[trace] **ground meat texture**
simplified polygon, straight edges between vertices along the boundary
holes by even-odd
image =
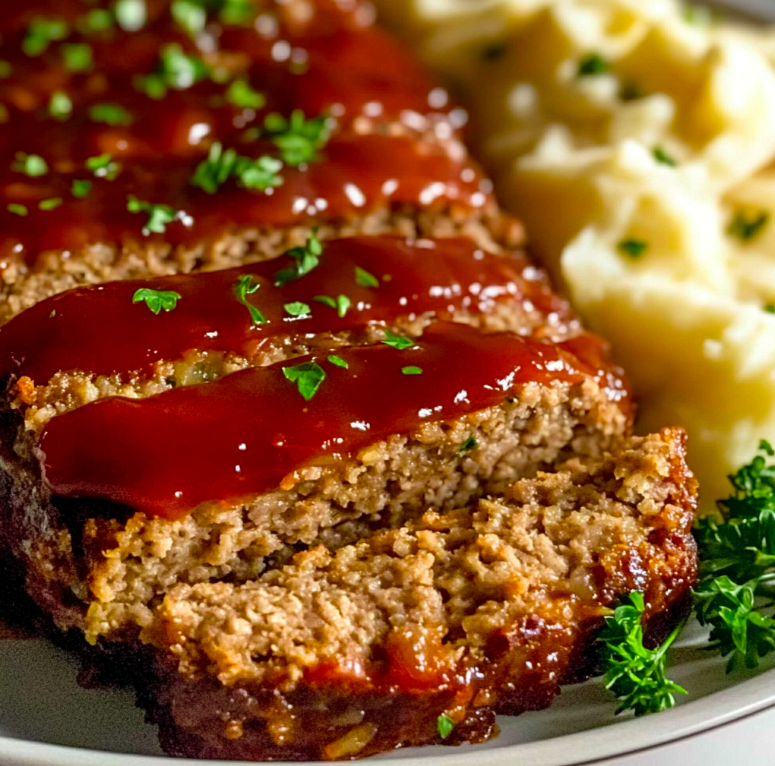
[[[684,463],[684,436],[679,430],[665,430],[660,434],[631,440],[600,461],[571,460],[555,472],[516,482],[500,499],[482,500],[467,509],[442,514],[432,511],[407,526],[375,535],[334,552],[319,547],[300,553],[288,564],[247,583],[179,584],[167,594],[142,635],[155,649],[155,716],[169,752],[190,757],[334,760],[368,755],[392,748],[442,742],[436,725],[442,713],[456,724],[445,744],[485,740],[493,731],[495,713],[515,714],[548,706],[562,683],[587,676],[594,653],[592,642],[607,609],[632,589],[645,592],[649,618],[660,614],[677,618],[696,576],[696,556],[691,531],[697,488]]]

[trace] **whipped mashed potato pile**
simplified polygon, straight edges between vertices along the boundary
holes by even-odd
[[[775,442],[775,32],[714,19],[709,12],[670,0],[382,0],[382,11],[388,21],[401,27],[425,60],[457,86],[472,112],[472,135],[499,188],[502,202],[525,221],[536,253],[563,283],[589,325],[607,336],[633,379],[641,400],[641,429],[648,431],[667,424],[682,424],[690,432],[690,460],[701,482],[705,511],[729,492],[725,476],[750,459],[762,438]]]

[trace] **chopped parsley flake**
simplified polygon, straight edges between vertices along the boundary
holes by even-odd
[[[328,119],[324,116],[320,116],[307,120],[302,110],[295,110],[288,119],[279,114],[268,115],[264,124],[265,130],[280,152],[280,156],[284,163],[292,167],[296,167],[314,161],[317,157],[318,150],[324,146],[330,137],[330,131]]]
[[[298,386],[299,393],[308,401],[313,397],[326,377],[325,371],[315,362],[307,362],[297,365],[283,368],[283,373],[287,379]]]
[[[764,308],[764,311],[768,313],[775,314],[775,304],[771,303],[767,303]]]
[[[248,302],[247,298],[258,291],[260,287],[260,283],[258,283],[253,275],[247,274],[239,277],[234,288],[236,297],[249,311],[253,325],[266,323],[266,319],[260,311],[254,306]]]
[[[422,368],[415,366],[407,366],[402,368],[402,374],[407,375],[419,375],[423,373]]]
[[[96,8],[91,10],[77,21],[78,30],[85,34],[91,34],[106,31],[114,27],[114,17],[110,10],[102,8]]]
[[[87,43],[66,43],[61,46],[61,50],[65,68],[71,72],[85,72],[92,68],[93,62],[93,51],[91,46]]]
[[[10,77],[13,70],[12,65],[8,62],[0,59],[0,79],[4,79]]]
[[[169,44],[162,49],[156,71],[152,74],[136,77],[134,87],[145,92],[147,96],[155,100],[161,100],[166,94],[168,89],[179,90],[185,90],[209,76],[212,70],[202,59],[187,55],[178,44]]]
[[[66,120],[71,116],[73,107],[72,100],[65,92],[57,91],[52,94],[49,103],[49,113],[51,117],[60,120]]]
[[[207,19],[207,14],[206,10],[201,3],[194,0],[173,0],[170,10],[175,21],[182,27],[193,37],[203,31],[206,25]]]
[[[158,315],[162,309],[167,312],[176,308],[177,302],[183,297],[175,291],[160,291],[149,288],[140,288],[133,294],[133,303],[145,302],[147,306],[154,314]]]
[[[439,735],[442,739],[446,739],[452,732],[455,726],[455,722],[444,713],[437,718],[437,727]]]
[[[11,213],[20,216],[24,217],[28,215],[28,208],[24,205],[16,203],[11,203],[7,205],[7,210]]]
[[[336,366],[340,367],[344,369],[349,369],[349,364],[343,359],[339,356],[335,355],[331,355],[326,359],[332,364]]]
[[[598,53],[590,53],[579,61],[577,73],[577,77],[595,76],[609,72],[611,68],[609,61]]]
[[[88,113],[90,119],[94,122],[102,123],[114,126],[131,124],[133,120],[132,116],[125,108],[120,105],[111,103],[99,103],[91,106]]]
[[[317,236],[317,232],[313,231],[307,241],[306,245],[302,247],[297,247],[288,251],[287,255],[293,259],[294,263],[291,268],[284,269],[276,273],[275,278],[275,286],[282,286],[307,274],[319,265],[319,259],[322,254],[323,250],[322,244]]]
[[[415,345],[414,341],[405,337],[397,335],[386,329],[385,332],[386,338],[381,342],[384,344],[400,350],[404,350]]]
[[[124,31],[131,32],[135,32],[141,29],[145,25],[147,18],[147,12],[145,0],[117,0],[114,8],[114,12],[117,23]]]
[[[310,313],[310,306],[302,302],[293,302],[284,304],[284,309],[289,316],[294,317],[299,317],[311,314]]]
[[[55,209],[63,204],[63,198],[51,198],[49,199],[43,200],[38,204],[39,209],[45,211],[49,211]]]
[[[379,287],[379,279],[367,271],[357,266],[355,268],[355,276],[356,284],[362,287],[373,288]]]
[[[672,167],[676,167],[678,164],[677,160],[662,147],[656,147],[653,152],[654,159],[659,163]]]
[[[620,241],[617,247],[620,252],[634,259],[640,258],[648,249],[648,244],[646,241],[631,238]]]
[[[240,108],[257,110],[262,108],[265,104],[266,100],[263,94],[253,88],[247,80],[241,79],[237,79],[232,82],[226,92],[225,97],[226,101]]]
[[[113,161],[111,154],[107,153],[97,156],[88,158],[85,163],[86,168],[92,172],[97,178],[105,178],[108,180],[114,180],[118,175],[121,169],[120,164]]]
[[[478,442],[476,438],[472,436],[470,436],[462,443],[458,451],[461,454],[472,450],[478,448]]]
[[[265,191],[282,185],[283,179],[278,174],[282,167],[282,162],[269,156],[264,156],[254,159],[239,155],[233,147],[224,151],[221,143],[217,142],[212,145],[207,159],[201,162],[191,179],[191,184],[211,194],[216,193],[219,187],[231,177],[236,178],[239,184],[245,188]]]
[[[759,236],[770,221],[771,216],[768,211],[760,211],[749,216],[744,211],[738,211],[735,215],[728,228],[727,232],[730,236],[734,236],[745,242],[751,242]]]
[[[330,296],[320,295],[313,298],[314,301],[322,303],[332,308],[337,311],[337,315],[341,318],[345,316],[351,305],[351,299],[345,295],[340,295],[335,298]]]
[[[51,42],[62,40],[69,34],[69,29],[67,24],[63,19],[38,17],[32,20],[28,28],[27,33],[22,43],[23,52],[27,55],[33,57],[38,56],[47,50]]]
[[[46,175],[49,170],[47,163],[41,156],[34,154],[29,155],[23,152],[16,152],[16,160],[12,166],[12,170],[23,173],[30,177],[38,177]]]
[[[148,214],[148,220],[143,229],[143,233],[146,237],[151,233],[164,233],[166,230],[166,225],[173,222],[178,218],[179,212],[167,205],[150,203],[146,201],[142,201],[131,195],[127,199],[127,209],[133,213],[139,213],[144,212]]]
[[[86,197],[90,192],[92,185],[92,181],[87,179],[74,179],[71,188],[71,192],[73,196],[80,199]]]

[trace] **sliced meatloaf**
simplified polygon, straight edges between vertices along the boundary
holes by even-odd
[[[277,276],[292,273],[300,255],[221,272],[80,288],[41,302],[0,329],[6,393],[2,465],[7,512],[2,524],[4,543],[27,568],[28,590],[62,628],[77,626],[90,637],[132,635],[147,624],[161,597],[176,584],[227,578],[243,582],[288,559],[300,547],[322,542],[338,548],[379,527],[395,527],[431,508],[452,509],[574,455],[599,456],[631,428],[631,408],[626,386],[601,341],[582,332],[567,304],[551,294],[540,273],[525,261],[484,251],[467,240],[414,241],[390,237],[338,240],[323,244],[314,269],[277,287]],[[141,290],[179,296],[174,307],[157,313],[132,298]],[[319,388],[307,393],[294,371],[311,375]]]
[[[246,583],[179,584],[166,595],[141,637],[156,649],[147,687],[166,750],[177,755],[226,759],[331,760],[365,756],[399,746],[482,741],[493,734],[496,712],[511,715],[548,706],[563,684],[581,679],[592,670],[595,632],[618,598],[636,589],[645,593],[649,620],[657,615],[678,617],[696,575],[696,554],[691,532],[697,490],[684,461],[684,435],[676,429],[629,441],[601,460],[574,460],[550,473],[519,481],[497,499],[483,499],[469,508],[441,514],[434,510],[402,528],[379,533],[333,552],[320,545],[298,554],[287,565]],[[439,735],[438,718],[443,715],[455,726],[445,740]]]

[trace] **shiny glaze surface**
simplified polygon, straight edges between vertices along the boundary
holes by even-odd
[[[135,371],[161,360],[175,360],[191,349],[238,354],[250,358],[264,340],[281,335],[334,332],[372,322],[387,322],[432,312],[436,315],[464,309],[474,314],[491,310],[495,302],[507,300],[526,303],[546,316],[553,313],[562,319],[568,316],[567,304],[551,292],[536,270],[523,258],[497,255],[481,250],[469,239],[407,241],[396,237],[359,237],[325,242],[319,265],[306,275],[277,288],[275,274],[293,263],[291,256],[223,271],[112,283],[75,289],[51,298],[27,310],[0,329],[0,376],[26,376],[43,385],[58,371],[77,370],[102,375]],[[174,310],[153,314],[144,303],[132,303],[136,290],[146,287],[181,295]],[[247,299],[263,314],[266,323],[253,325],[249,311],[235,296],[235,287],[241,275],[252,275],[260,288]],[[345,295],[352,302],[344,316],[315,297]],[[361,268],[380,281],[377,287],[358,285],[355,268]],[[294,318],[283,307],[293,302],[306,303],[311,312]]]
[[[205,30],[193,38],[173,20],[167,0],[147,0],[147,21],[138,31],[125,32],[114,23],[108,31],[81,32],[86,14],[107,4],[37,0],[21,7],[7,2],[0,11],[0,61],[11,68],[0,80],[0,119],[4,119],[0,141],[0,268],[22,258],[32,263],[42,250],[75,250],[96,242],[135,244],[160,235],[142,233],[146,217],[126,210],[129,194],[149,203],[168,205],[181,214],[162,237],[172,243],[212,240],[235,228],[339,219],[387,204],[432,203],[479,207],[489,200],[490,187],[459,152],[448,152],[439,142],[385,134],[385,122],[401,121],[423,130],[423,115],[438,115],[440,136],[451,136],[462,119],[445,94],[399,44],[373,25],[368,9],[355,2],[281,3],[256,1],[257,9],[245,23],[228,25],[211,16]],[[269,192],[242,189],[231,179],[212,195],[190,185],[190,178],[215,141],[248,157],[279,154],[277,148],[260,137],[268,113],[290,114],[296,108],[310,118],[327,113],[335,123],[332,137],[311,164],[281,169],[283,185]],[[163,98],[153,99],[135,85],[137,76],[151,74],[169,44],[218,72],[182,89],[170,88]],[[59,19],[69,25],[67,38],[52,40],[40,55],[25,55],[23,45],[36,18]],[[260,108],[237,107],[225,98],[230,83],[245,80],[266,99]],[[89,44],[93,63],[86,71],[68,71],[62,62],[66,45]],[[90,107],[107,103],[123,107],[132,123],[109,125],[90,118]],[[84,166],[88,158],[108,153],[122,168],[114,180],[96,176]],[[31,177],[13,168],[18,152],[43,157],[49,173]],[[69,97],[72,111],[58,119],[49,114],[49,102],[55,92]],[[73,180],[92,180],[90,194],[75,199],[71,190]],[[378,135],[366,135],[353,121],[366,116]],[[39,210],[40,201],[62,200],[55,209]],[[8,210],[8,205],[25,205],[26,216]]]
[[[557,345],[509,334],[482,334],[465,326],[440,323],[432,326],[415,346],[401,351],[385,345],[336,350],[349,369],[330,364],[325,354],[238,372],[212,383],[176,389],[142,401],[120,398],[103,399],[52,419],[41,436],[45,478],[54,494],[72,497],[85,496],[113,501],[164,518],[179,518],[206,501],[235,501],[276,488],[287,475],[308,463],[324,464],[354,456],[360,449],[396,433],[413,433],[422,423],[453,419],[503,402],[513,388],[524,382],[581,381],[583,375],[597,372]],[[326,378],[308,402],[284,375],[283,368],[315,361],[325,370]],[[422,374],[403,374],[402,369],[412,366],[422,368]]]

